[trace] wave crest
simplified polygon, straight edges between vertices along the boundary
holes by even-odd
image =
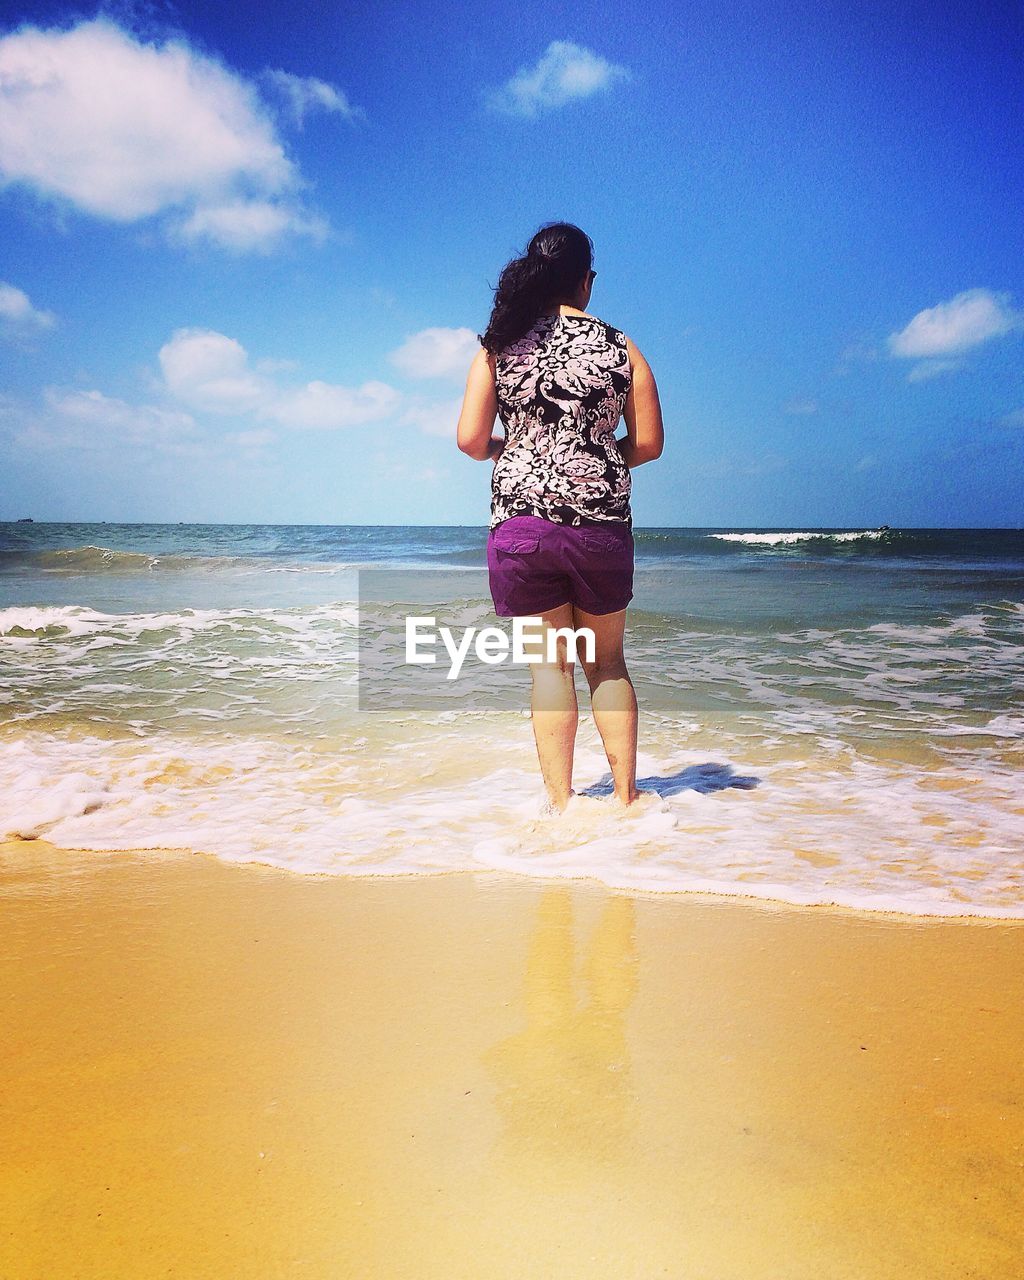
[[[891,531],[881,529],[832,532],[801,531],[751,532],[736,532],[712,533],[705,536],[725,541],[756,545],[778,546],[812,542],[834,543],[855,542],[877,542],[885,538]]]

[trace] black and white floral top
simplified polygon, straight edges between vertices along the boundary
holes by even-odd
[[[513,515],[530,514],[563,524],[617,521],[631,526],[631,475],[615,442],[615,432],[632,381],[625,335],[596,316],[554,313],[540,315],[525,335],[501,350],[495,362],[498,412],[506,430],[506,444],[492,472],[491,529]]]

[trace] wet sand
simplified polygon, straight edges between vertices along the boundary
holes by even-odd
[[[6,1280],[311,1277],[317,1280],[502,1280],[678,1277],[688,1280],[935,1280],[953,1276],[1016,1279],[1024,1272],[1024,923],[926,919],[675,895],[625,895],[585,882],[563,885],[490,874],[380,880],[303,877],[265,867],[227,865],[205,855],[64,853],[40,841],[0,845],[0,975],[4,1004],[0,1163],[0,1275]]]

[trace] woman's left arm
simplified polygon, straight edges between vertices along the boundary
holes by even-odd
[[[482,461],[499,457],[504,446],[503,436],[492,434],[498,408],[493,355],[481,347],[475,355],[469,370],[464,398],[457,429],[457,440],[459,449],[474,459]]]

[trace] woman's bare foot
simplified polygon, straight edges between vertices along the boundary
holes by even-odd
[[[569,793],[560,803],[554,798],[549,795],[545,800],[541,808],[539,817],[550,817],[564,812],[569,802],[576,794],[574,790],[570,789]]]

